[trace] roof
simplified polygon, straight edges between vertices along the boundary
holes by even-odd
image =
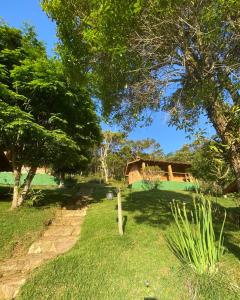
[[[191,167],[191,163],[183,162],[170,161],[162,160],[146,159],[142,158],[138,158],[135,160],[127,163],[125,174],[126,176],[129,173],[131,165],[145,162],[146,163],[153,163],[159,164],[168,165],[170,164],[174,166]]]

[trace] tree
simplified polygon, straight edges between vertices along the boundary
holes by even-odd
[[[222,145],[217,137],[215,137],[210,140],[206,140],[199,144],[194,150],[192,154],[192,164],[191,171],[194,176],[199,179],[211,185],[212,190],[219,190],[223,191],[224,187],[233,181],[233,174],[231,169],[225,157],[225,152],[224,145]]]
[[[25,34],[4,24],[0,28],[2,35],[0,39],[0,61],[1,79],[0,104],[1,108],[0,117],[1,128],[0,133],[0,146],[10,154],[15,179],[12,208],[20,206],[26,198],[33,178],[36,172],[37,167],[50,165],[56,170],[60,171],[75,170],[89,159],[92,146],[100,141],[100,131],[93,105],[85,88],[77,84],[73,86],[67,81],[61,62],[56,59],[49,59],[41,42],[37,41],[34,31],[30,27]],[[31,167],[22,186],[20,182],[21,172],[23,165]]]
[[[153,139],[148,138],[146,139],[145,139],[133,141],[129,140],[128,145],[131,149],[132,157],[132,159],[136,159],[138,157],[157,159],[159,159],[163,158],[164,154],[162,149],[161,148],[160,144]]]
[[[43,8],[58,23],[58,34],[64,45],[64,53],[69,53],[71,63],[84,61],[89,67],[87,71],[91,74],[96,83],[95,94],[102,99],[106,114],[114,110],[118,119],[128,115],[135,116],[143,112],[146,108],[156,110],[160,108],[171,113],[170,124],[175,125],[179,128],[191,130],[197,122],[201,114],[205,114],[211,122],[225,147],[227,158],[237,178],[238,188],[240,192],[240,106],[239,83],[240,59],[239,55],[240,41],[239,33],[240,7],[240,1],[222,0],[199,1],[195,0],[174,1],[140,0],[114,1],[108,0],[103,2],[97,1],[77,0],[69,1],[43,0]],[[76,51],[79,46],[84,47],[84,51]]]
[[[104,174],[105,181],[108,185],[109,179],[109,157],[110,151],[113,153],[117,151],[118,151],[119,147],[124,137],[124,134],[117,132],[105,131],[103,134],[103,141],[99,149],[99,157],[101,165],[101,168]]]
[[[99,166],[98,162],[100,162],[100,168],[105,176],[105,180],[107,183],[109,178],[122,179],[125,175],[125,170],[127,163],[140,157],[152,159],[162,159],[164,155],[159,143],[152,139],[146,139],[134,141],[128,139],[126,134],[117,132],[107,131],[103,133],[103,141],[99,148],[95,152],[95,156],[93,157],[91,169],[93,170],[97,170]]]
[[[182,146],[181,149],[178,150],[173,153],[168,153],[170,154],[166,155],[166,159],[170,161],[190,162],[191,163],[193,159],[193,155],[195,150],[195,144],[186,144]]]

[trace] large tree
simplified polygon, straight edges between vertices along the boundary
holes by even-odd
[[[182,128],[191,130],[202,114],[206,114],[216,131],[225,147],[228,159],[236,175],[239,191],[240,189],[240,106],[239,84],[240,58],[239,54],[240,44],[240,2],[231,0],[174,0],[170,1],[160,0],[133,0],[115,1],[75,0],[71,1],[61,0],[43,0],[43,6],[49,15],[57,21],[59,36],[63,42],[64,56],[68,53],[70,64],[76,64],[82,61],[89,66],[88,70],[97,84],[94,90],[97,96],[103,100],[105,111],[116,111],[116,116],[120,118],[129,114],[134,115],[143,112],[145,108],[157,109],[161,108],[169,112],[171,116],[170,123]]]
[[[0,105],[0,121],[1,125],[0,136],[0,144],[2,149],[7,152],[12,164],[14,176],[14,188],[12,208],[20,206],[26,198],[33,178],[36,172],[37,167],[44,166],[51,166],[59,172],[75,171],[89,159],[93,145],[100,141],[100,131],[97,117],[88,93],[83,85],[75,84],[70,84],[65,75],[61,61],[54,58],[48,59],[42,43],[37,40],[36,35],[31,27],[24,32],[10,27],[3,23],[0,27]],[[23,186],[20,181],[22,169],[24,165],[30,168]]]

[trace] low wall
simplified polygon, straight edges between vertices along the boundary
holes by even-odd
[[[39,186],[57,186],[59,182],[57,178],[48,174],[36,174],[33,179],[32,184],[32,185]],[[13,183],[14,181],[12,172],[0,172],[0,185],[13,185]],[[25,179],[27,174],[22,174],[21,179],[21,183],[23,183],[24,179]]]
[[[134,182],[131,186],[132,189],[135,190],[147,190],[156,189],[161,190],[178,191],[176,190],[183,191],[193,191],[197,188],[198,188],[197,184],[195,184],[190,182],[186,182],[166,181],[159,181],[161,182],[147,181],[142,180],[140,181]]]

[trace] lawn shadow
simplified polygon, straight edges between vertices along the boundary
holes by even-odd
[[[128,218],[126,215],[124,216],[123,217],[123,232],[125,232],[127,222]]]
[[[0,201],[3,202],[8,202],[11,197],[13,189],[11,186],[0,186]]]
[[[123,203],[123,210],[136,213],[134,218],[137,223],[145,223],[152,226],[157,226],[162,229],[166,229],[166,228],[173,220],[171,213],[171,208],[170,204],[173,199],[180,202],[187,202],[191,205],[192,196],[188,193],[183,193],[172,191],[166,191],[154,189],[153,190],[143,191],[132,191],[126,195],[125,200]]]
[[[136,223],[143,223],[148,225],[157,227],[161,229],[165,230],[174,222],[171,212],[171,206],[170,204],[173,199],[181,203],[187,203],[187,209],[192,210],[193,208],[193,194],[185,192],[166,191],[154,189],[147,191],[132,191],[125,196],[125,201],[123,201],[123,210],[134,213],[133,217]],[[218,237],[221,230],[225,209],[227,213],[227,217],[224,229],[224,245],[234,256],[240,259],[240,248],[237,242],[237,232],[239,232],[239,227],[235,224],[235,220],[239,218],[239,207],[224,207],[219,204],[214,204],[213,208],[217,208],[217,210],[213,209],[214,226],[216,231],[216,236]]]
[[[109,185],[102,184],[97,182],[87,181],[70,184],[66,184],[66,187],[61,188],[54,186],[33,186],[30,193],[29,198],[24,205],[29,206],[33,206],[39,209],[44,209],[48,208],[52,206],[67,207],[73,207],[76,202],[80,203],[82,199],[83,205],[86,205],[86,197],[84,196],[89,196],[87,200],[88,203],[95,203],[102,202],[106,197],[106,192],[113,188]],[[9,206],[10,205],[12,194],[12,187],[8,186],[0,186],[0,201],[9,202]],[[34,198],[34,202],[30,200]],[[73,181],[70,182],[73,183]]]
[[[40,206],[49,205],[53,205],[57,204],[63,207],[71,208],[72,210],[76,202],[81,206],[81,201],[83,206],[90,203],[98,203],[103,201],[106,197],[107,192],[111,187],[107,185],[95,182],[88,181],[80,182],[76,183],[72,186],[67,186],[61,189],[57,188],[53,190],[51,189],[47,189],[41,190],[44,196],[42,201],[40,202]]]
[[[214,206],[214,222],[215,220],[217,234],[221,233],[220,232],[222,223],[224,219],[224,215],[226,211],[226,219],[224,227],[224,245],[236,258],[240,259],[240,248],[238,244],[240,240],[239,230],[240,226],[240,207],[226,207],[219,203],[215,202],[213,208]]]

